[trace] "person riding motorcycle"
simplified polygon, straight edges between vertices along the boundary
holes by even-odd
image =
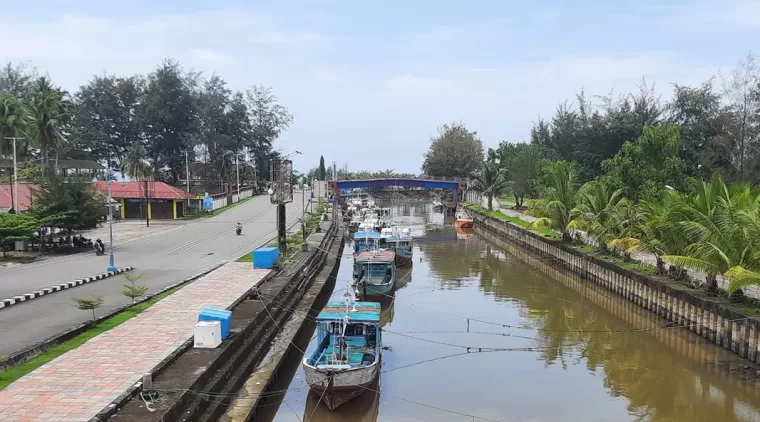
[[[242,231],[242,226],[240,222],[238,222],[235,229],[237,234],[240,234]]]
[[[98,238],[95,243],[95,246],[97,253],[102,254],[104,254],[105,250],[105,248],[103,242]]]

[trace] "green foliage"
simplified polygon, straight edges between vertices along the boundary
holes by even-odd
[[[133,305],[137,298],[145,296],[149,290],[149,287],[145,285],[135,284],[143,277],[144,273],[141,273],[136,275],[129,272],[125,272],[124,276],[130,284],[123,285],[126,289],[122,290],[122,294],[130,298]]]
[[[568,226],[571,220],[571,212],[576,205],[576,194],[578,190],[578,176],[574,165],[566,161],[549,161],[543,166],[541,178],[543,185],[543,190],[540,198],[533,203],[533,208],[529,213],[538,219],[532,224],[537,227],[545,226],[562,233],[563,239],[570,240],[570,230]]]
[[[479,173],[472,181],[472,188],[487,197],[489,210],[493,210],[492,202],[494,197],[498,198],[507,187],[506,172],[498,163],[493,160],[486,160],[481,163],[481,167]]]
[[[0,248],[5,256],[5,241],[11,239],[15,240],[28,239],[34,236],[36,231],[38,230],[38,222],[34,217],[28,214],[18,214],[0,213]]]
[[[73,298],[76,307],[81,310],[91,310],[93,323],[95,323],[96,319],[95,310],[101,307],[104,302],[104,298],[101,296],[92,296],[88,298]]]
[[[38,219],[40,225],[65,229],[69,231],[90,229],[96,227],[106,213],[105,197],[95,191],[91,183],[65,182],[62,177],[52,175],[43,182],[36,194],[29,212]]]
[[[326,178],[326,171],[324,158],[321,154],[320,158],[319,167],[318,166],[317,176],[318,180],[324,181]]]
[[[513,193],[516,207],[522,207],[526,197],[534,197],[537,193],[536,180],[540,172],[540,164],[542,157],[540,149],[537,145],[528,143],[517,143],[501,142],[496,152],[499,162],[506,172],[507,178],[509,181],[509,187]]]
[[[61,151],[64,140],[63,132],[64,128],[71,120],[70,110],[71,104],[67,97],[67,93],[54,85],[47,77],[39,77],[35,83],[28,101],[28,105],[32,118],[32,123],[27,130],[31,136],[36,146],[40,147],[43,171],[45,175],[51,150]]]
[[[684,182],[683,164],[679,156],[680,151],[679,130],[675,125],[664,124],[656,127],[650,126],[645,127],[642,135],[635,142],[624,144],[621,150],[611,159],[603,162],[603,167],[606,173],[605,177],[614,185],[623,188],[627,197],[633,200],[658,198],[667,185],[681,190]]]
[[[429,150],[425,153],[422,168],[424,174],[436,177],[469,177],[480,167],[484,157],[482,143],[477,136],[477,132],[471,132],[461,123],[451,123],[440,127],[438,136],[431,138]]]

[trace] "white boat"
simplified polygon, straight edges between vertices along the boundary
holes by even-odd
[[[321,399],[331,411],[360,395],[371,386],[378,376],[382,349],[380,324],[381,312],[381,303],[369,302],[354,302],[349,293],[344,302],[329,302],[317,317],[317,347],[302,363],[308,384],[313,394]]]

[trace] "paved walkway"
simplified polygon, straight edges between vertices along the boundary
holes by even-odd
[[[87,421],[104,408],[192,336],[199,311],[207,305],[225,309],[265,276],[269,270],[254,270],[250,263],[231,262],[157,303],[134,318],[94,338],[78,348],[68,352],[13,383],[0,393],[0,421]]]
[[[537,218],[526,215],[516,210],[509,208],[501,208],[501,204],[499,203],[498,199],[494,198],[493,203],[493,208],[499,210],[509,216],[520,218],[533,223]],[[653,267],[656,266],[656,258],[652,253],[638,252],[634,252],[630,254],[632,259],[641,263],[649,265]],[[751,286],[744,289],[744,294],[749,297],[756,299],[760,299],[760,286]],[[702,272],[687,270],[687,275],[693,279],[706,284],[706,274]],[[729,281],[719,275],[717,282],[720,289],[727,290]],[[589,244],[595,244],[593,239],[587,237],[582,232],[584,241]],[[483,199],[483,206],[487,207],[487,200]]]

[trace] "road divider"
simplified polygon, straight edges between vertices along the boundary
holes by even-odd
[[[126,266],[128,267],[119,268],[114,272],[106,272],[92,276],[78,279],[68,282],[51,286],[51,287],[19,295],[0,301],[0,310],[10,306],[25,302],[47,295],[60,291],[65,290],[82,285],[112,277],[135,269],[131,266]]]

